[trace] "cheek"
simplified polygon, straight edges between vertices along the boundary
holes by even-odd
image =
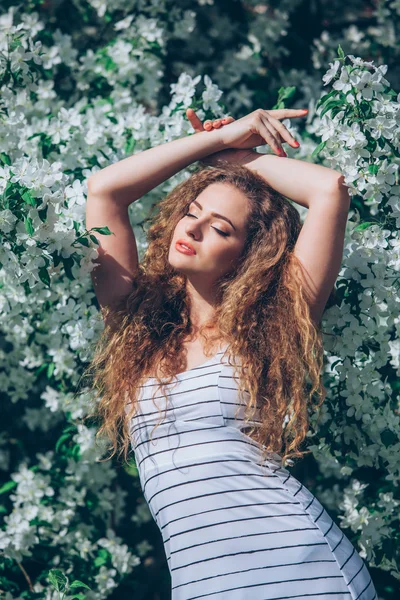
[[[214,244],[211,250],[215,260],[219,264],[227,264],[236,259],[240,255],[241,249],[240,245],[238,243],[230,242],[229,244],[224,241]]]

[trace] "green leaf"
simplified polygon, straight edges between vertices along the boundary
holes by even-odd
[[[38,211],[39,218],[40,218],[42,222],[46,222],[47,221],[47,217],[48,207],[46,206],[45,208]]]
[[[11,160],[8,154],[4,153],[5,152],[0,152],[0,161],[4,164],[11,165]]]
[[[50,380],[55,369],[55,365],[56,366],[54,362],[52,362],[47,366],[47,370],[46,377]],[[44,367],[46,366],[44,365],[43,365]]]
[[[31,236],[33,235],[34,231],[32,219],[29,217],[25,217],[24,219],[25,229],[27,233]]]
[[[94,227],[89,231],[96,231],[101,234],[104,235],[109,235],[113,234],[113,232],[109,230],[108,226],[104,226],[106,227]]]
[[[56,452],[60,452],[59,451],[64,442],[70,439],[70,437],[71,437],[69,433],[64,433],[57,441],[55,447]]]
[[[342,48],[341,48],[340,44],[339,44],[337,52],[338,52],[338,56],[340,59],[344,59],[345,57],[345,55]]]
[[[98,556],[94,559],[94,566],[96,567],[100,567],[106,564],[110,556],[110,554],[105,548],[101,548],[98,552]]]
[[[124,148],[125,154],[132,154],[134,151],[136,145],[136,141],[132,135],[126,142]]]
[[[278,98],[276,103],[272,108],[273,110],[285,108],[284,102],[291,99],[294,95],[296,91],[296,87],[294,86],[289,86],[285,87],[280,87],[278,91]]]
[[[92,241],[96,244],[99,245],[99,241],[94,235],[90,234],[90,236],[89,236]]]
[[[71,269],[74,263],[74,260],[71,255],[70,257],[66,258],[61,257],[67,277],[72,281],[75,279],[72,273]]]
[[[399,439],[397,435],[392,431],[388,429],[383,430],[380,435],[382,443],[384,444],[386,448],[398,443]]]
[[[371,173],[375,175],[379,172],[379,165],[375,164],[371,164],[373,165],[369,165],[368,170]]]
[[[29,191],[25,191],[21,196],[25,203],[26,203],[32,206],[36,206],[36,202],[34,198],[32,196]]]
[[[380,136],[377,140],[378,145],[383,149],[385,145],[386,141],[384,137]]]
[[[328,111],[333,109],[336,108],[342,109],[343,107],[343,101],[341,100],[334,100],[327,102],[320,114],[320,118],[325,115]]]
[[[50,582],[56,589],[58,591],[64,592],[68,583],[68,579],[62,571],[58,569],[51,569],[48,574],[48,578]]]
[[[83,237],[76,241],[84,246],[89,247],[89,242],[87,238]]]
[[[387,537],[383,539],[382,545],[383,551],[384,549],[385,557],[390,561],[392,561],[395,555],[396,545],[396,541],[392,538],[394,537]]]
[[[42,282],[49,287],[50,287],[50,277],[46,267],[40,267],[38,273],[39,273],[39,277]]]
[[[317,109],[318,108],[323,104],[330,98],[337,95],[337,90],[333,89],[328,93],[323,95],[318,101],[315,108]]]
[[[17,486],[17,482],[15,481],[8,481],[0,487],[0,494],[2,494],[6,493]]]
[[[76,588],[79,587],[83,587],[90,590],[91,588],[84,583],[78,580],[74,580],[70,585],[70,589]]]
[[[353,231],[360,231],[368,228],[376,224],[375,222],[365,222],[361,223],[354,228]]]
[[[75,444],[70,453],[71,456],[77,461],[79,460],[81,456],[79,444]]]
[[[314,157],[318,155],[325,147],[326,146],[326,142],[321,142],[314,150],[311,156]]]

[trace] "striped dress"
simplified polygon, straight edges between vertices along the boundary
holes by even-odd
[[[365,563],[344,533],[334,522],[314,495],[281,465],[281,457],[275,453],[261,467],[259,458],[260,446],[243,432],[243,402],[236,418],[235,413],[239,405],[237,380],[234,376],[234,368],[225,359],[224,348],[202,365],[178,374],[175,381],[169,384],[167,406],[154,378],[148,378],[140,390],[138,410],[130,422],[131,442],[143,492],[151,513],[161,532],[172,583],[171,600],[282,600],[300,598],[312,600],[377,600],[377,594]],[[158,421],[161,425],[152,431]]]

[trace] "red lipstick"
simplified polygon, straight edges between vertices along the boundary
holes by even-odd
[[[192,255],[196,254],[196,252],[192,245],[187,241],[183,239],[178,239],[175,246],[177,250],[183,253],[190,255]]]

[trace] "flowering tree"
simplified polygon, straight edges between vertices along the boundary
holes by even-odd
[[[194,132],[184,113],[191,105],[202,119],[252,110],[269,98],[261,88],[266,71],[271,71],[271,89],[278,89],[277,107],[291,100],[297,89],[311,109],[305,129],[294,133],[302,142],[297,158],[321,161],[343,173],[352,197],[342,268],[337,283],[337,303],[326,309],[322,323],[327,364],[324,376],[328,394],[319,421],[312,421],[310,448],[321,475],[312,483],[319,498],[349,529],[361,555],[381,574],[385,599],[393,597],[400,574],[398,504],[400,470],[399,413],[400,342],[399,337],[400,203],[398,179],[400,98],[385,77],[399,53],[393,16],[400,13],[399,2],[377,3],[370,15],[376,22],[361,33],[355,25],[323,34],[312,45],[313,74],[294,68],[286,71],[289,87],[273,64],[291,54],[283,43],[291,25],[290,18],[301,2],[238,2],[238,14],[226,16],[211,27],[196,24],[222,13],[224,3],[200,0],[191,11],[174,2],[135,3],[98,0],[65,3],[36,0],[22,12],[11,5],[0,17],[0,312],[1,392],[6,418],[0,438],[1,468],[3,474],[0,585],[6,599],[75,597],[103,599],[124,585],[139,597],[150,598],[150,582],[138,583],[145,561],[157,565],[157,543],[148,508],[142,499],[134,461],[122,469],[101,460],[102,448],[94,444],[95,430],[82,423],[89,407],[90,390],[74,393],[103,326],[89,275],[97,254],[96,230],[85,230],[86,180],[92,173],[133,153]],[[130,214],[141,257],[146,246],[146,220],[150,207],[190,174],[191,166],[132,204]],[[166,92],[161,82],[170,71],[177,72]],[[206,54],[206,48],[220,48],[217,57]],[[327,13],[340,2],[322,3]],[[356,52],[374,59],[367,62],[355,56]],[[354,52],[345,56],[338,43]],[[182,59],[181,44],[185,44],[186,63]],[[387,64],[376,64],[388,52]],[[154,544],[144,534],[147,526]],[[297,127],[285,120],[288,130]]]

